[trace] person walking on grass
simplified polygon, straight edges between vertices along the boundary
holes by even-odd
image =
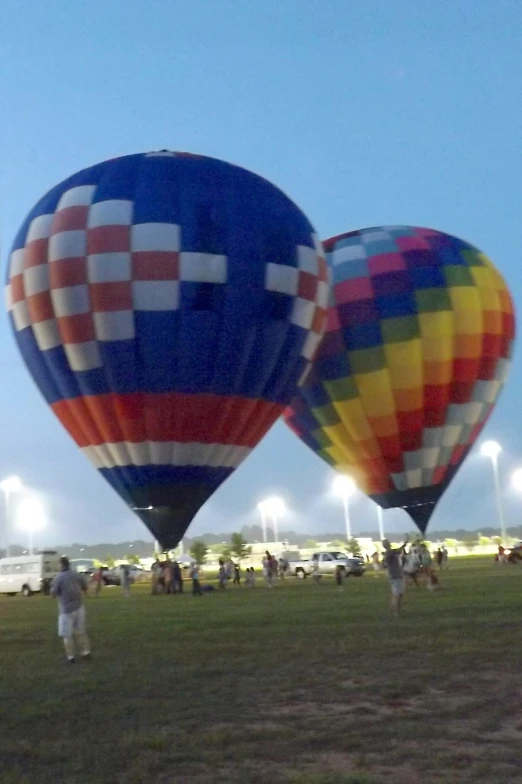
[[[401,558],[408,541],[408,536],[400,548],[393,549],[388,539],[384,539],[382,543],[385,551],[383,559],[383,566],[387,569],[391,592],[391,611],[393,615],[397,616],[400,612],[405,587],[403,570],[401,562]]]
[[[63,640],[67,662],[75,663],[75,642],[77,643],[81,656],[85,659],[90,657],[90,644],[86,632],[85,609],[83,603],[83,598],[87,593],[87,584],[82,576],[71,570],[69,559],[63,555],[60,560],[60,572],[55,578],[51,587],[51,595],[57,599],[59,607],[58,628],[58,634]]]

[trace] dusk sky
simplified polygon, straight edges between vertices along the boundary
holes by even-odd
[[[49,188],[76,171],[110,157],[164,148],[202,153],[239,164],[273,181],[303,209],[322,238],[378,224],[407,224],[431,227],[457,235],[479,247],[497,264],[511,288],[517,307],[522,301],[521,185],[522,181],[522,6],[518,0],[462,0],[433,2],[429,0],[268,0],[242,3],[237,0],[44,0],[2,0],[0,7],[0,144],[1,242],[3,276],[11,242],[28,211]],[[15,474],[44,499],[48,524],[38,543],[96,542],[151,538],[146,530],[87,461],[46,406],[21,361],[3,310],[1,321],[0,478]],[[200,512],[187,535],[230,530],[258,521],[256,503],[269,493],[280,493],[290,509],[280,526],[303,532],[343,531],[342,507],[330,492],[334,474],[280,422]],[[497,526],[491,465],[475,450],[464,464],[433,518],[431,529]],[[500,464],[507,525],[522,522],[522,498],[510,489],[510,474],[522,461],[520,397],[522,366],[517,350],[511,377],[482,439],[495,438],[503,447]],[[376,526],[376,506],[359,495],[352,504],[354,533]],[[412,529],[403,511],[386,512],[384,524],[390,533]],[[6,542],[2,516],[0,544]]]

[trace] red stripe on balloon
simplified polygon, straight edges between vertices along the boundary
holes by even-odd
[[[167,394],[146,394],[85,396],[56,402],[52,406],[53,411],[75,441],[81,447],[126,441],[139,443],[145,440],[162,441],[214,443],[253,447],[261,439],[283,411],[284,406],[272,402],[227,396],[171,393]]]

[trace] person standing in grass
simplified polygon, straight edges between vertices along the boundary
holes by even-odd
[[[152,581],[151,588],[152,595],[156,595],[158,592],[158,580],[161,569],[160,562],[156,559],[152,565],[151,570],[151,577]]]
[[[180,565],[178,561],[174,561],[173,568],[173,583],[174,593],[183,593],[183,578],[181,569]]]
[[[173,570],[172,563],[168,557],[165,563],[164,571],[165,587],[165,594],[172,594],[174,586],[173,575]]]
[[[383,566],[387,569],[391,592],[391,611],[393,615],[399,615],[405,588],[403,569],[401,561],[402,555],[408,542],[408,536],[400,548],[393,549],[388,539],[384,539],[382,543],[385,551],[383,559]]]
[[[202,590],[200,580],[200,566],[195,561],[191,568],[190,572],[190,576],[192,580],[192,594],[195,596],[202,596]]]
[[[218,580],[218,584],[220,589],[225,589],[228,579],[223,559],[219,559]]]
[[[103,583],[103,567],[100,566],[96,571],[93,578],[95,586],[94,590],[94,594],[97,598],[100,594]]]
[[[120,576],[122,591],[125,598],[130,598],[130,570],[128,564],[122,564],[120,567]]]
[[[68,558],[64,556],[60,559],[60,572],[55,578],[51,587],[51,595],[58,599],[59,608],[58,629],[58,634],[63,640],[67,660],[71,663],[75,663],[75,639],[82,657],[87,659],[90,655],[90,646],[85,627],[85,609],[83,603],[83,598],[87,593],[87,584],[82,576],[71,570]]]

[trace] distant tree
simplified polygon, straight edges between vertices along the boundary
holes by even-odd
[[[353,537],[348,541],[347,545],[347,549],[349,553],[355,556],[356,555],[360,555],[360,551],[361,549],[357,539]]]
[[[105,565],[109,568],[114,568],[115,566],[115,561],[114,557],[110,556],[109,556],[105,558],[104,565]]]
[[[499,536],[495,536],[491,538],[493,542],[496,546],[500,546],[502,543],[502,538]]]
[[[478,539],[478,544],[482,546],[485,546],[491,544],[491,541],[490,537],[484,536],[483,535],[479,534]]]
[[[347,548],[347,542],[345,539],[344,541],[340,539],[335,539],[330,543],[332,547],[339,550],[343,550]]]
[[[126,559],[129,564],[139,565],[140,563],[140,557],[136,554],[131,554],[127,555]]]
[[[471,533],[462,538],[462,542],[464,546],[469,550],[467,551],[472,551],[478,543],[478,538],[476,533]]]
[[[312,549],[317,548],[318,544],[316,540],[312,539],[309,539],[305,540],[304,545],[303,544],[304,549]]]
[[[225,547],[222,546],[220,556],[223,560],[228,560],[230,559],[232,554],[231,551],[230,547],[227,545],[223,546]]]
[[[201,540],[194,540],[191,545],[190,550],[190,554],[192,558],[196,561],[198,565],[203,565],[206,560],[208,549],[206,544]]]
[[[248,544],[248,543],[240,533],[233,533],[231,536],[230,546],[229,549],[232,555],[233,555],[239,560],[243,559],[247,557],[251,554],[252,548]]]

